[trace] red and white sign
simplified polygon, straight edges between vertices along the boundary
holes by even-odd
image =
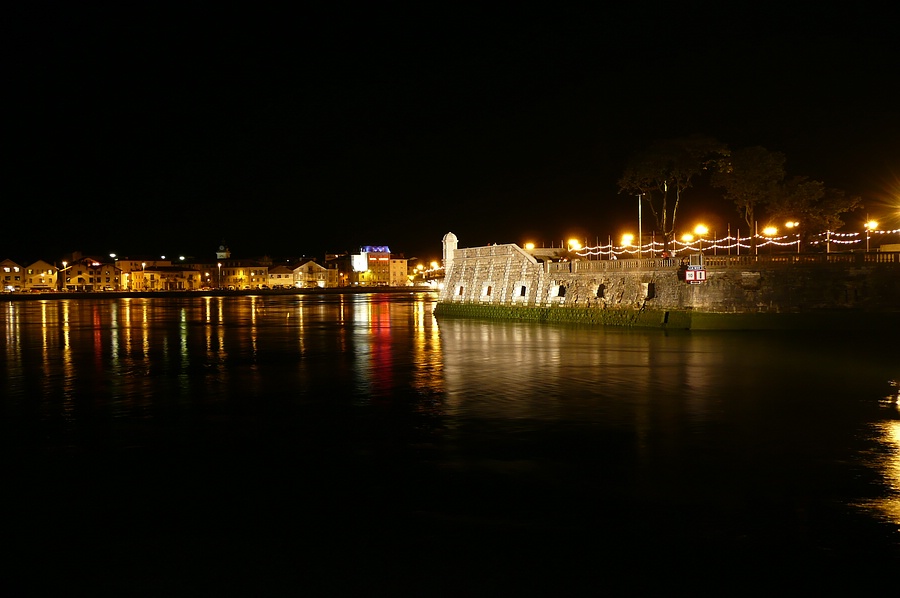
[[[685,272],[685,281],[692,283],[698,283],[702,282],[706,280],[706,269],[687,269]]]

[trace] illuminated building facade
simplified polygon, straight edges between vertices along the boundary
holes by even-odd
[[[33,291],[56,290],[58,279],[57,277],[58,269],[54,266],[43,260],[38,260],[25,268],[25,275],[23,281],[23,289],[29,291]]]
[[[328,288],[337,287],[339,283],[339,271],[335,268],[328,268],[311,259],[297,266],[293,271],[295,286],[302,288]]]
[[[392,256],[389,246],[363,246],[358,254],[350,255],[349,284],[357,284],[361,286],[402,286],[408,284],[407,260],[401,256]]]

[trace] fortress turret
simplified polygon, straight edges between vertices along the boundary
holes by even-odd
[[[454,253],[458,247],[458,238],[454,233],[448,232],[443,238],[442,242],[443,244],[443,265],[445,277],[448,274],[451,268]]]

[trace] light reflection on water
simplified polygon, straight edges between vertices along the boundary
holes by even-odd
[[[885,449],[882,462],[872,464],[883,472],[885,485],[889,488],[888,497],[878,502],[877,506],[882,509],[888,518],[900,527],[900,420],[879,424],[877,427],[882,434],[882,442]]]
[[[774,333],[698,333],[586,328],[461,320],[434,320],[432,294],[323,295],[30,301],[5,303],[1,323],[6,343],[1,356],[4,446],[22,455],[88,451],[187,451],[195,446],[274,446],[280,454],[339,455],[362,470],[385,471],[408,466],[398,477],[417,481],[402,493],[422,501],[409,509],[432,522],[480,517],[494,525],[531,526],[536,519],[562,526],[587,525],[605,510],[633,509],[653,527],[691,520],[698,538],[740,544],[786,530],[812,544],[833,542],[818,536],[843,509],[858,506],[865,515],[900,526],[900,442],[896,401],[884,403],[886,381],[900,379],[900,349],[892,345],[860,351],[861,339]]]
[[[872,423],[869,430],[873,443],[873,448],[863,453],[863,460],[866,466],[880,473],[879,486],[881,487],[880,496],[867,501],[860,501],[858,504],[865,509],[877,512],[900,529],[900,381],[891,380],[892,393],[881,400],[886,420]]]
[[[878,399],[888,376],[896,374],[900,359],[895,346],[879,357],[855,350],[853,339],[804,338],[782,333],[752,333],[740,334],[580,329],[509,323],[458,321],[440,322],[448,427],[460,435],[459,467],[497,468],[500,462],[523,467],[522,455],[513,459],[492,438],[502,436],[506,447],[518,440],[533,453],[536,442],[558,443],[559,451],[544,447],[531,457],[527,470],[556,468],[557,463],[541,464],[541,459],[606,462],[614,453],[615,466],[597,466],[592,473],[625,495],[652,508],[686,501],[726,516],[729,510],[776,509],[790,520],[784,527],[802,526],[811,513],[854,503],[854,495],[871,495],[870,476],[855,472],[868,442],[877,444],[878,459],[863,459],[872,474],[896,488],[900,447],[886,431],[896,423],[881,421]],[[865,503],[900,525],[895,490],[888,490],[881,499]],[[859,428],[871,430],[860,438]]]

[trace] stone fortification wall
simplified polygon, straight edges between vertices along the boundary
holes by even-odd
[[[540,260],[515,244],[456,249],[439,298],[438,314],[479,315],[487,317],[550,320],[557,319],[601,324],[660,325],[696,327],[704,315],[809,314],[850,311],[871,314],[900,314],[900,253],[828,254],[756,256],[704,256],[707,280],[698,284],[687,284],[680,275],[681,259],[585,260]]]

